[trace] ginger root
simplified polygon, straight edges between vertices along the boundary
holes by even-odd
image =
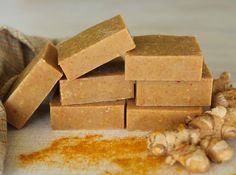
[[[200,138],[200,134],[198,130],[194,129],[190,129],[182,128],[182,127],[172,131],[155,132],[149,135],[148,140],[148,148],[154,155],[159,156],[168,154],[170,152],[179,148],[184,144],[196,144],[198,143]]]
[[[207,137],[203,139],[202,139],[200,143],[201,147],[206,153],[211,160],[218,163],[224,162],[232,159],[233,155],[233,150],[231,146],[224,140],[218,137]]]
[[[220,75],[219,79],[215,79],[213,82],[212,102],[212,104],[213,107],[219,106],[223,106],[227,108],[235,108],[236,106],[236,89],[234,88],[233,87],[231,83],[231,77],[230,73],[226,72],[224,72]]]
[[[233,88],[230,80],[231,76],[229,72],[223,72],[218,79],[214,80],[213,85],[213,91],[212,104],[213,108],[194,118],[190,118],[186,121],[186,125],[174,130],[159,132],[153,132],[148,137],[148,148],[151,153],[157,156],[166,155],[166,164],[172,165],[177,162],[184,166],[188,171],[197,173],[202,172],[206,172],[210,166],[210,160],[217,163],[225,162],[231,160],[233,156],[233,150],[229,143],[225,139],[231,139],[236,138],[236,88]]]
[[[156,132],[151,133],[148,138],[148,148],[153,155],[160,156],[166,155],[166,163],[170,165],[172,165],[177,162],[178,162],[185,167],[188,171],[193,172],[204,172],[208,170],[210,166],[210,162],[207,156],[203,150],[198,146],[196,146],[198,142],[199,144],[200,138],[200,133],[198,129],[188,129],[181,126],[181,127],[175,130],[170,131]]]
[[[227,112],[226,108],[225,108],[221,106],[216,106],[218,107],[214,108],[210,111],[208,111],[190,121],[187,125],[191,128],[199,129],[200,133],[200,137],[203,138],[207,136],[211,136],[215,135],[219,137],[221,137],[222,133],[222,125],[223,127],[225,117]]]
[[[218,93],[213,96],[213,106],[217,106],[219,105],[229,108],[235,108],[236,106],[236,90],[235,88],[231,88],[231,89],[226,90]]]
[[[219,92],[220,92],[230,89],[232,87],[231,80],[231,74],[228,72],[223,72],[217,80],[216,78],[213,82],[213,95]]]
[[[226,109],[226,108],[222,106],[218,106],[209,111],[207,111],[201,115],[195,118],[188,123],[189,128],[199,129],[200,133],[200,137],[203,138],[209,136],[215,136],[220,138],[229,139],[236,138],[236,108],[230,108]]]
[[[231,139],[236,138],[236,108],[228,108],[227,113],[224,120],[224,123],[222,127],[222,137],[225,139]]]
[[[153,155],[159,156],[167,155],[166,162],[171,165],[178,162],[184,166],[188,171],[195,172],[203,172],[207,171],[210,165],[209,160],[210,159],[215,162],[219,163],[227,161],[231,159],[233,155],[233,151],[231,146],[223,139],[236,138],[236,108],[228,109],[222,106],[218,106],[215,108],[211,109],[211,111],[207,111],[201,115],[194,118],[187,122],[185,126],[181,126],[181,127],[175,130],[159,132],[155,132],[151,133],[148,137],[148,148]]]
[[[210,165],[210,162],[206,154],[199,146],[191,145],[184,145],[184,146],[172,152],[171,151],[169,155],[166,159],[166,163],[172,165],[176,162],[178,162],[183,166],[190,172],[196,173],[205,172],[209,169]]]

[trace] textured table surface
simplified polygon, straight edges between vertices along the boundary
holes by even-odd
[[[194,35],[198,37],[205,58],[215,78],[223,71],[227,70],[231,72],[233,77],[233,81],[236,82],[236,33],[236,25],[235,21],[236,13],[236,1],[225,1],[217,0],[213,1],[209,0],[201,1],[188,0],[188,1],[181,0],[177,1],[163,0],[154,0],[144,1],[140,0],[120,1],[111,0],[97,1],[93,0],[89,1],[79,1],[73,0],[69,1],[61,0],[54,1],[36,0],[32,1],[26,0],[19,1],[15,0],[1,1],[0,12],[0,23],[16,28],[27,34],[44,36],[49,37],[64,37],[73,35],[96,23],[120,13],[124,18],[130,31],[133,35],[152,34]],[[42,106],[32,118],[24,129],[18,131],[9,126],[9,133],[8,137],[9,143],[5,174],[56,174],[69,174],[68,170],[52,169],[42,166],[37,166],[29,168],[22,168],[17,165],[17,155],[28,151],[32,151],[38,148],[46,145],[54,138],[64,135],[84,134],[101,132],[105,135],[113,136],[120,135],[138,135],[146,133],[119,131],[85,131],[59,132],[51,131],[50,126],[50,121],[47,107]],[[236,173],[236,158],[228,163],[217,166],[212,166],[210,174],[225,174],[230,175]],[[171,169],[161,171],[170,174],[181,174],[186,172],[176,172]],[[75,175],[79,172],[73,172]]]

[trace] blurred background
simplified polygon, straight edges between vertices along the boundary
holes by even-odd
[[[190,0],[126,0],[105,0],[101,1],[95,0],[6,0],[0,0],[0,24],[16,28],[26,34],[32,35],[36,35],[53,38],[58,37],[66,37],[74,35],[95,24],[118,14],[122,15],[132,35],[159,34],[193,35],[197,36],[207,63],[208,63],[215,77],[217,77],[222,71],[227,70],[232,72],[234,83],[236,80],[236,18],[236,1],[224,0],[206,0],[202,1]]]

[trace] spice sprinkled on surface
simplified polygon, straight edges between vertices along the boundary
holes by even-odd
[[[19,157],[21,167],[25,167],[37,164],[42,164],[51,167],[64,167],[68,168],[72,170],[76,170],[85,171],[91,168],[97,167],[97,170],[102,174],[147,174],[150,172],[156,172],[164,162],[164,158],[157,158],[151,155],[147,151],[147,143],[145,137],[125,137],[108,139],[103,137],[102,135],[89,135],[82,137],[65,137],[59,138],[55,140],[47,147],[37,151],[31,153],[21,154]]]

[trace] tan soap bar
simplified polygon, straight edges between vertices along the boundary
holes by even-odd
[[[210,106],[211,104],[212,87],[213,79],[211,74],[206,64],[204,64],[203,68],[202,79],[199,81],[136,81],[136,105],[141,106]]]
[[[192,117],[194,117],[202,113],[202,108],[200,107],[144,107],[136,106],[134,100],[129,100],[127,106],[126,127],[129,130],[159,130],[174,129],[177,127],[182,123],[186,122],[187,116]]]
[[[80,33],[68,40],[62,43],[58,46],[59,60],[59,64],[62,68],[68,80],[69,79],[75,79],[94,69],[107,62],[117,57],[134,48],[135,46],[134,42],[121,16],[119,15],[100,23]]]
[[[170,81],[197,81],[201,79],[202,71],[203,57],[198,43],[195,37],[187,36],[176,36],[154,35],[147,35],[145,36],[138,36],[134,37],[136,48],[130,51],[125,54],[125,78],[128,80],[147,80]]]
[[[134,98],[134,81],[126,81],[124,75],[124,61],[121,57],[116,59],[111,61],[99,67],[79,78],[74,80],[65,80],[67,79],[60,80],[60,94],[62,106],[63,105],[79,104],[90,103],[108,101],[114,101],[123,99]]]
[[[52,129],[59,130],[65,130],[88,129],[124,129],[124,112],[125,102],[124,100],[113,102],[107,102],[95,103],[79,105],[75,105],[61,106],[59,97],[55,97],[50,104],[51,125]]]
[[[57,50],[53,45],[49,43],[49,44],[45,46],[42,50],[29,64],[21,74],[13,86],[4,104],[7,114],[7,122],[19,129],[23,127],[27,121],[49,93],[56,83],[62,77],[62,73],[57,63]]]

